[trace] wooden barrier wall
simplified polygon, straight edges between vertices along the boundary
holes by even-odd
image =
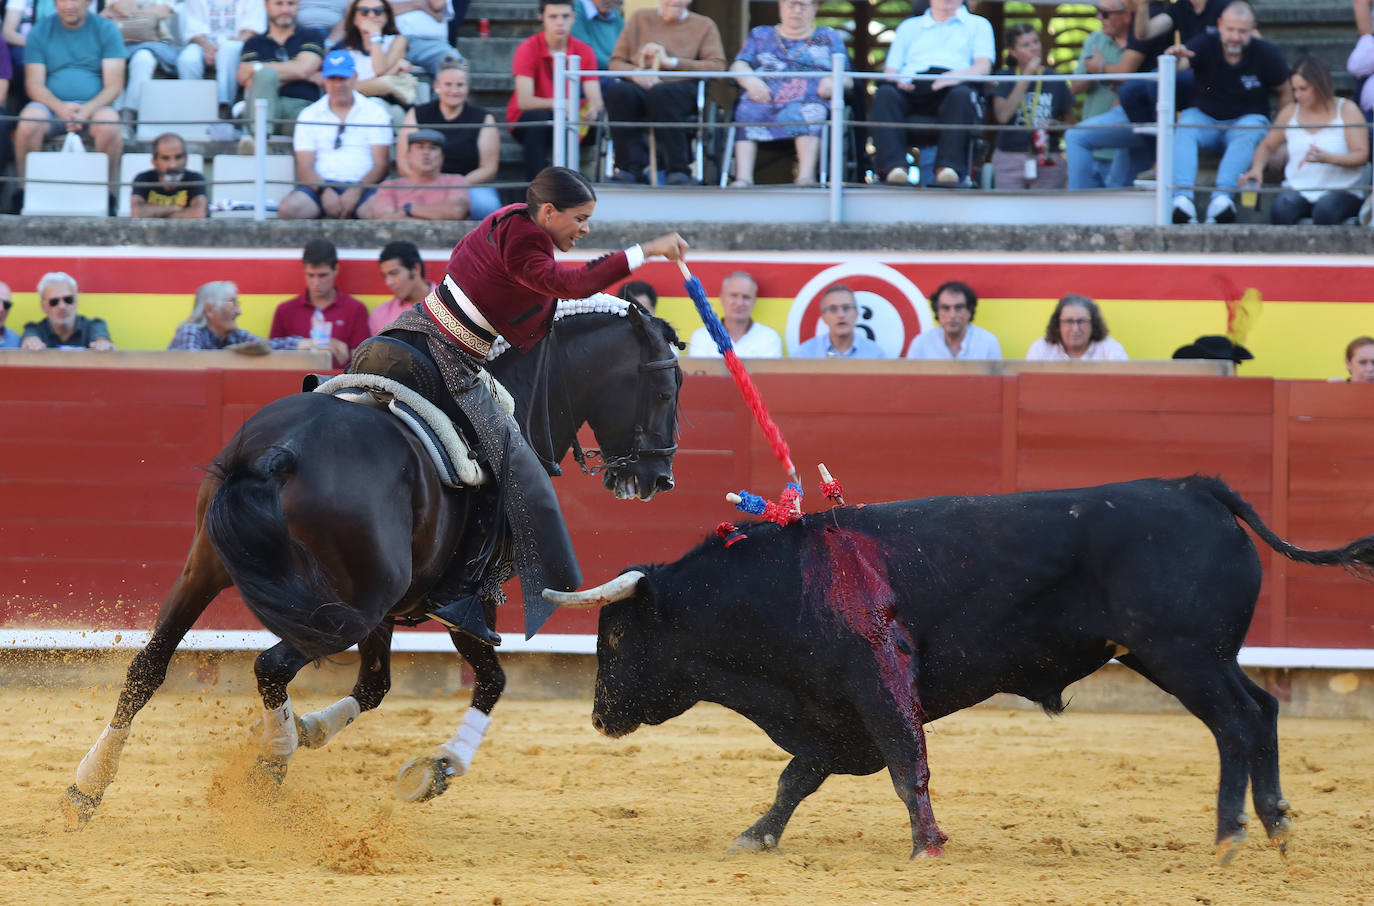
[[[1374,529],[1374,386],[1241,378],[1097,374],[933,375],[888,372],[873,374],[757,374],[756,379],[811,491],[816,488],[815,463],[824,460],[843,483],[850,503],[950,493],[975,494],[1076,486],[1148,476],[1218,474],[1245,496],[1276,531],[1303,546],[1334,547]],[[5,627],[147,628],[181,566],[188,544],[199,472],[251,412],[298,387],[298,371],[72,369],[11,366],[0,369],[0,619]],[[684,385],[681,447],[676,464],[677,489],[648,504],[617,501],[569,460],[557,485],[589,583],[603,581],[630,564],[674,560],[734,513],[721,500],[725,490],[744,488],[775,498],[783,485],[780,470],[729,378],[691,373]],[[1253,645],[1374,648],[1374,589],[1334,569],[1303,567],[1265,554],[1266,579],[1249,641]],[[197,627],[212,629],[259,628],[231,592],[218,599]],[[559,612],[548,625],[555,632],[595,632],[595,615]],[[518,632],[519,608],[510,605],[501,614],[500,630]]]

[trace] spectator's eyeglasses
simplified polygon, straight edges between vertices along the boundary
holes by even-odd
[[[342,136],[347,124],[340,122],[334,141],[333,146],[336,151],[342,148]]]
[[[1086,326],[1091,324],[1091,320],[1087,318],[1061,318],[1058,323],[1062,326]]]
[[[1099,8],[1095,14],[1098,19],[1105,19],[1113,15],[1121,13],[1126,11],[1125,7],[1114,9],[1107,9]]]
[[[63,304],[71,306],[75,306],[78,298],[74,295],[66,295],[50,298],[46,303],[49,307],[56,308],[59,304]]]
[[[11,299],[0,300],[0,306],[2,306],[5,311],[11,310],[13,303]]]
[[[386,7],[362,7],[360,6],[355,8],[355,13],[361,15],[381,18],[386,16],[387,11]]]

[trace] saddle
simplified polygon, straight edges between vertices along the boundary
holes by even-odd
[[[359,345],[348,373],[329,378],[319,375],[307,375],[303,387],[306,391],[329,394],[341,399],[389,411],[411,430],[431,458],[443,484],[449,487],[479,487],[491,481],[490,473],[478,460],[474,445],[467,441],[437,403],[444,386],[437,368],[408,344],[386,337],[374,337]],[[506,389],[483,369],[478,374],[506,414],[514,414],[514,400]]]

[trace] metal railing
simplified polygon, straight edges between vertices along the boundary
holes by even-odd
[[[1173,164],[1174,160],[1176,59],[1168,55],[1160,56],[1158,71],[1127,74],[1062,74],[1050,71],[1037,76],[1041,81],[1080,82],[1120,82],[1128,80],[1150,80],[1158,83],[1155,130],[1156,152],[1156,223],[1166,225],[1172,220]],[[844,196],[844,129],[861,122],[845,119],[843,93],[839,88],[844,79],[875,82],[920,81],[933,82],[946,77],[941,74],[904,75],[848,71],[844,54],[833,54],[828,74],[811,70],[754,73],[762,79],[787,78],[832,79],[828,126],[830,163],[827,184],[830,222],[841,222]],[[554,126],[553,159],[556,164],[576,167],[569,155],[577,140],[568,137],[584,124],[569,112],[580,110],[580,83],[585,76],[607,77],[664,76],[664,71],[638,70],[581,70],[579,56],[554,52],[553,117]],[[743,74],[729,71],[673,71],[675,77],[702,79],[737,79]],[[959,76],[960,81],[987,83],[1025,80],[1023,75]],[[959,124],[945,127],[973,131],[983,126]],[[1025,126],[999,127],[1026,131]]]

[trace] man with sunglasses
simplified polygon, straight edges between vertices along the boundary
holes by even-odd
[[[6,325],[7,319],[13,304],[11,288],[6,284],[0,281],[0,348],[18,348],[20,344],[20,338],[18,333]]]
[[[321,71],[325,81],[325,95],[300,113],[293,136],[298,186],[279,203],[278,219],[356,218],[359,206],[370,198],[389,169],[389,156],[393,138],[390,116],[382,105],[356,91],[356,65],[351,53],[339,47],[327,54]]]
[[[50,272],[41,277],[37,290],[46,320],[26,323],[20,348],[34,350],[49,348],[87,348],[99,351],[114,350],[106,323],[101,318],[87,318],[77,314],[78,291],[75,279],[64,272]]]

